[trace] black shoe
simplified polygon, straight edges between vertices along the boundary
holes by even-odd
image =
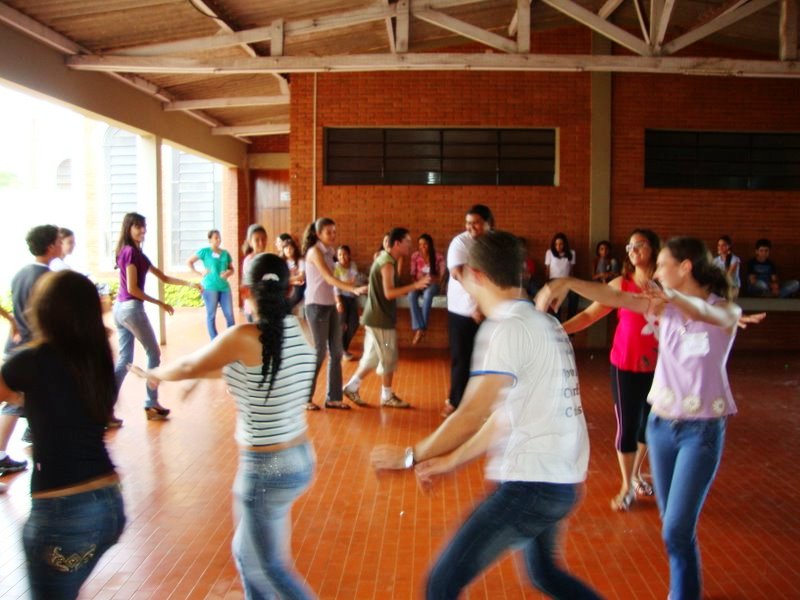
[[[19,461],[12,460],[8,455],[0,461],[0,475],[4,475],[25,470],[27,467],[27,460]]]
[[[24,443],[28,444],[32,444],[33,443],[32,432],[31,433],[30,427],[26,427],[26,428],[21,437],[21,441]]]
[[[147,420],[160,421],[167,420],[171,410],[158,406],[154,406],[145,408]]]

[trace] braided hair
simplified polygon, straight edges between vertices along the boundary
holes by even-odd
[[[276,255],[266,253],[255,256],[244,278],[245,285],[249,288],[257,309],[256,325],[260,333],[259,340],[262,345],[262,387],[268,378],[267,396],[271,390],[282,362],[282,350],[284,334],[284,319],[290,311],[286,296],[288,287],[289,271],[285,261]]]

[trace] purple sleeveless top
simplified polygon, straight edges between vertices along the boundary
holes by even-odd
[[[668,302],[659,320],[660,340],[660,351],[652,387],[648,399],[657,415],[670,419],[688,420],[720,418],[737,412],[727,375],[726,364],[736,333],[736,327],[729,331],[707,323],[689,320],[674,306]],[[721,298],[711,293],[707,301],[711,304],[719,303]]]

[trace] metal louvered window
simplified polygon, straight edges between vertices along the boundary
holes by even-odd
[[[645,130],[645,188],[725,189],[754,190],[773,190],[800,189],[800,133],[771,133]]]
[[[503,185],[554,186],[556,179],[556,129],[394,129],[326,128],[325,133],[325,183],[329,185]]]

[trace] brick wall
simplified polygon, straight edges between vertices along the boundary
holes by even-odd
[[[367,266],[385,231],[393,226],[408,226],[414,237],[426,231],[433,236],[438,249],[444,251],[453,235],[463,230],[464,211],[478,201],[491,206],[499,227],[529,238],[532,254],[541,262],[553,233],[564,230],[579,253],[588,243],[590,79],[588,74],[457,72],[382,73],[321,74],[317,76],[316,187],[317,216],[331,216],[337,223],[339,241],[351,245],[357,263]],[[323,186],[323,131],[325,127],[556,127],[559,132],[560,185],[556,187],[429,186]],[[312,218],[314,75],[292,75],[291,152],[292,230],[297,236]],[[589,52],[589,35],[576,29],[563,36],[543,35],[534,38],[534,45],[542,49],[569,46],[572,52]]]

